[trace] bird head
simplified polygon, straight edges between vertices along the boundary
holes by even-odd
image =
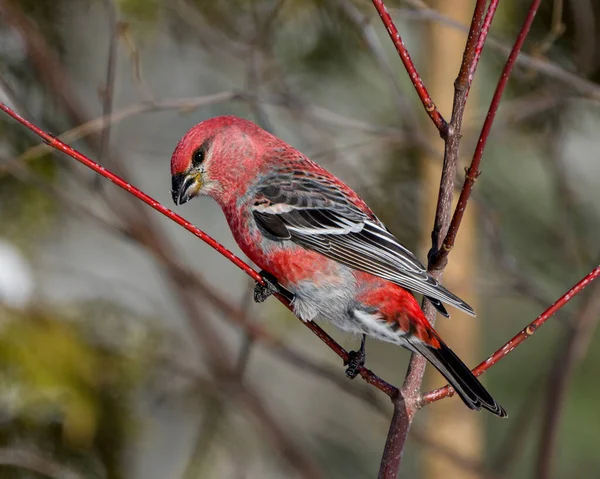
[[[274,137],[250,121],[231,116],[213,118],[202,122],[191,128],[179,142],[172,155],[171,164],[172,186],[171,190],[173,201],[180,206],[198,195],[207,195],[212,197],[223,206],[243,193],[242,189],[248,186],[248,180],[256,176],[261,166],[260,157],[263,149]]]

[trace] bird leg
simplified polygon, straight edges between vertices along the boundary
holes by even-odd
[[[280,294],[290,302],[294,300],[294,294],[279,284],[276,278],[271,274],[263,270],[259,272],[265,284],[264,285],[256,282],[254,289],[254,301],[258,303],[264,302],[267,298],[276,293]]]
[[[360,347],[358,351],[350,351],[348,361],[344,364],[347,365],[346,373],[346,375],[349,379],[353,379],[358,375],[360,367],[364,366],[366,358],[366,352],[365,348],[366,338],[366,334],[363,333]]]

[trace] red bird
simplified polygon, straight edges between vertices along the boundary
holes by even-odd
[[[353,378],[364,361],[365,335],[396,344],[423,355],[449,382],[468,407],[475,410],[484,408],[501,417],[506,417],[506,412],[491,396],[469,369],[443,341],[425,317],[411,291],[422,294],[446,317],[445,302],[473,316],[475,312],[469,305],[439,284],[413,254],[400,243],[351,188],[288,144],[249,121],[231,116],[210,119],[196,125],[180,140],[171,159],[172,195],[175,204],[183,204],[198,195],[209,195],[222,209],[235,239],[242,251],[260,268],[270,287],[256,286],[255,299],[262,302],[273,290],[287,294],[297,315],[303,320],[326,319],[345,331],[363,335],[360,350],[354,354],[347,374]]]

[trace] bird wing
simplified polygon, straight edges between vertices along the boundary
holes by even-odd
[[[426,296],[440,312],[447,314],[441,302],[449,304],[474,316],[474,311],[468,304],[450,292],[428,273],[419,260],[394,237],[376,217],[361,210],[336,183],[324,175],[296,171],[278,172],[263,179],[254,191],[251,211],[261,232],[270,239],[278,241],[289,240],[305,248],[315,251],[348,267],[374,275]]]

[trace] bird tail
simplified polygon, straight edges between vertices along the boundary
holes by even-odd
[[[435,348],[426,344],[421,341],[411,341],[411,344],[415,350],[424,356],[449,382],[459,396],[470,409],[477,410],[483,408],[498,416],[503,418],[507,417],[507,413],[493,398],[471,371],[451,349],[438,337],[439,347]]]

